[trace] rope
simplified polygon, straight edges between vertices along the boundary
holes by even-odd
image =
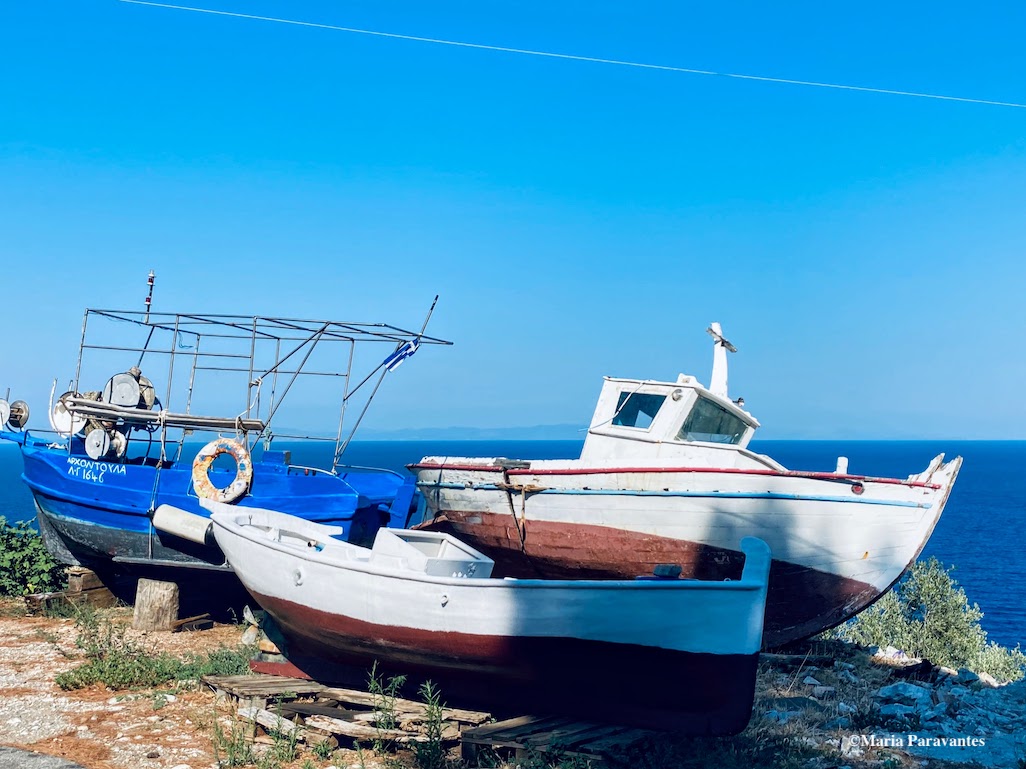
[[[1021,108],[1026,109],[1026,104],[1022,103],[955,96],[864,86],[716,71],[561,53],[466,42],[370,30],[319,23],[155,2],[148,0],[117,0],[124,3],[229,17],[270,22],[400,40],[557,59],[670,72],[781,84],[956,102],[981,105]]]

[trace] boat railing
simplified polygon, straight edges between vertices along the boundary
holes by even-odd
[[[345,472],[353,471],[368,472],[375,472],[393,475],[400,478],[404,477],[402,474],[388,468],[373,467],[354,465],[346,465],[342,468],[345,471],[340,474],[345,476]]]
[[[311,466],[291,464],[289,466],[289,470],[300,470],[306,473],[314,474],[335,475],[335,473],[328,469]]]
[[[265,423],[258,419],[235,417],[212,417],[116,405],[80,397],[69,396],[64,398],[64,402],[73,413],[100,419],[121,419],[127,423],[140,424],[150,424],[189,429],[231,430],[260,433],[265,427]]]

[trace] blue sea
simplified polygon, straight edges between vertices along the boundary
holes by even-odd
[[[1026,464],[1026,442],[902,441],[755,441],[751,447],[793,469],[833,471],[838,456],[849,457],[849,473],[902,478],[923,470],[935,454],[962,455],[965,461],[945,511],[922,556],[934,556],[957,569],[954,574],[970,599],[984,611],[983,625],[991,639],[1005,645],[1026,644],[1026,550],[1023,546],[1022,526],[1026,512],[1026,485],[1022,481],[1022,469]],[[457,456],[500,456],[535,459],[578,457],[581,441],[503,441],[371,441],[351,443],[346,453],[346,464],[389,468],[405,473],[404,467],[426,455]],[[35,517],[30,495],[20,480],[21,460],[16,446],[0,443],[0,515],[13,522]],[[323,464],[332,446],[292,446],[294,463]]]

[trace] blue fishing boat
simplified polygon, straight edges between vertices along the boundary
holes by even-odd
[[[0,438],[19,444],[24,462],[23,478],[35,500],[40,532],[49,551],[63,563],[99,569],[140,566],[232,571],[204,523],[209,515],[199,502],[204,497],[245,507],[275,508],[311,521],[341,527],[348,541],[369,544],[380,526],[406,526],[416,506],[414,479],[388,470],[344,466],[344,452],[385,376],[425,344],[450,344],[420,332],[379,324],[220,315],[153,313],[148,299],[146,312],[86,309],[75,375],[67,392],[50,400],[50,430],[27,429],[29,407],[23,402],[0,401]],[[334,425],[331,436],[272,429],[291,413],[280,409],[286,397],[299,402],[301,416]],[[334,443],[333,462],[324,468],[292,463],[290,447],[303,447],[297,440]],[[324,407],[324,385],[330,386],[338,409]],[[223,416],[204,416],[196,407],[201,402]],[[357,414],[354,424],[345,430],[347,411]],[[87,390],[87,383],[98,383],[101,389]],[[173,508],[191,514],[175,517]]]

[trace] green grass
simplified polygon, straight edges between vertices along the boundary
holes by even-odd
[[[234,675],[248,672],[248,654],[243,651],[224,648],[216,650],[205,656],[191,655],[184,659],[163,653],[155,653],[144,648],[126,636],[126,627],[114,623],[97,611],[82,611],[76,621],[80,630],[75,644],[84,652],[87,661],[75,669],[57,675],[55,681],[63,689],[68,690],[84,688],[94,684],[101,684],[112,690],[156,687],[199,678],[204,675]]]

